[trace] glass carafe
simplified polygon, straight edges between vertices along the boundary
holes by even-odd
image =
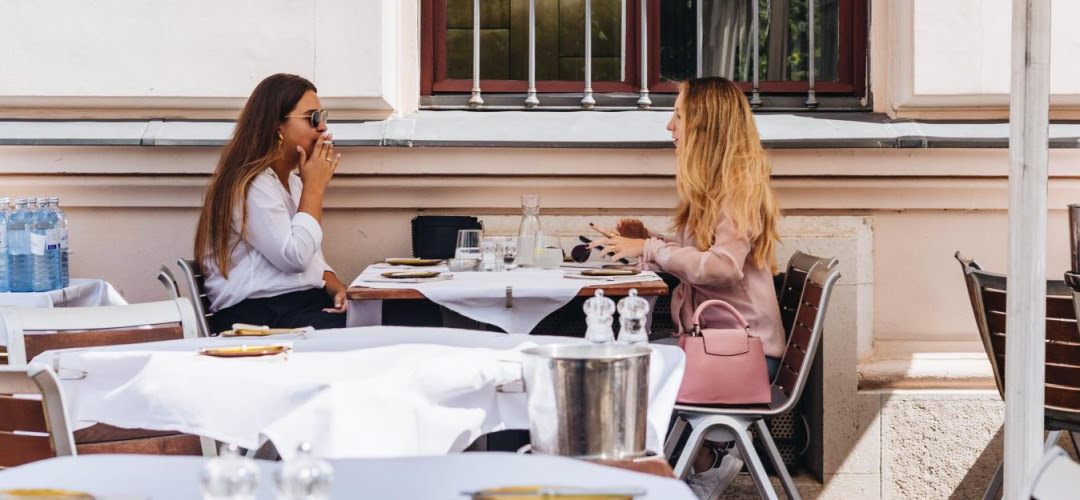
[[[533,250],[536,245],[536,235],[541,232],[541,223],[538,215],[539,211],[540,195],[522,195],[521,200],[523,214],[519,228],[518,239],[518,265],[533,265]]]

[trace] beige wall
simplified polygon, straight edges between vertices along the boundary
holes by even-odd
[[[772,150],[777,193],[784,213],[809,216],[871,215],[874,304],[872,333],[879,348],[888,353],[980,350],[958,267],[951,255],[958,249],[992,269],[1005,270],[1007,187],[1005,150],[886,150]],[[347,279],[355,275],[365,264],[383,257],[410,253],[408,221],[417,213],[517,214],[520,193],[541,193],[545,214],[615,216],[623,214],[664,215],[675,203],[672,150],[537,150],[465,148],[342,148],[345,159],[327,195],[327,256]],[[0,147],[1,195],[59,195],[72,213],[75,275],[103,277],[113,282],[132,301],[152,300],[161,294],[153,277],[158,264],[189,256],[193,228],[206,181],[218,154],[217,148],[53,147]],[[1067,266],[1065,205],[1080,198],[1080,183],[1075,179],[1080,152],[1054,149],[1051,154],[1050,210],[1047,270],[1055,277]],[[804,224],[796,230],[805,233],[813,228]]]

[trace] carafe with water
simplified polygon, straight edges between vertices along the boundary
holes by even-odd
[[[533,250],[536,246],[536,240],[537,234],[541,232],[541,226],[538,214],[539,212],[540,195],[522,195],[521,202],[523,213],[519,228],[518,239],[518,265],[534,265]]]

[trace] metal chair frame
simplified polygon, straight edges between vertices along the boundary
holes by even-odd
[[[840,275],[834,259],[805,260],[809,266],[806,284],[799,292],[800,300],[792,320],[792,329],[808,333],[804,335],[795,333],[790,336],[777,376],[772,385],[772,403],[764,406],[709,407],[677,404],[675,408],[679,417],[666,442],[665,453],[670,456],[687,425],[693,430],[681,453],[674,469],[675,476],[684,479],[689,472],[690,464],[705,440],[718,441],[735,441],[746,463],[760,495],[769,500],[779,498],[769,481],[761,460],[753,446],[748,430],[753,425],[766,448],[767,455],[778,474],[787,497],[794,500],[801,498],[784,464],[769,430],[765,423],[766,418],[786,413],[796,406],[807,383],[811,365],[816,357],[822,334],[824,319],[832,289]],[[817,290],[808,294],[809,289]]]
[[[203,281],[204,276],[199,265],[195,260],[183,259],[178,259],[177,264],[180,268],[195,310],[200,337],[208,337],[213,335],[208,318],[214,314],[209,310],[210,304]]]

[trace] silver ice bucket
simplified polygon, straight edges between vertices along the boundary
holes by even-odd
[[[640,346],[609,344],[577,344],[573,345],[547,345],[524,350],[523,376],[526,390],[532,452],[593,459],[616,460],[645,456],[649,361],[650,349]]]

